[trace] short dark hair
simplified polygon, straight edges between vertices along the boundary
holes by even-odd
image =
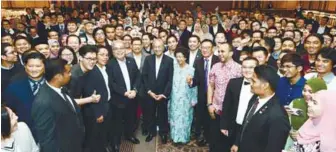
[[[161,29],[159,32],[159,34],[163,32],[167,35],[169,35],[168,31],[164,29]]]
[[[252,35],[252,37],[254,33],[260,33],[262,39],[264,36],[264,35],[262,31],[258,30],[257,31],[253,31]]]
[[[214,42],[208,39],[204,39],[201,43],[202,44],[206,42],[212,43],[210,44],[213,46],[214,46]]]
[[[48,82],[52,80],[57,74],[63,74],[65,71],[65,65],[67,65],[67,61],[64,60],[59,58],[54,58],[56,59],[50,59],[46,61],[45,66],[45,78],[47,82],[48,80]]]
[[[301,38],[303,36],[303,32],[299,31],[301,30],[296,29],[292,32],[294,32],[294,38],[295,36],[295,32],[298,32],[300,35]]]
[[[259,61],[255,58],[250,56],[246,57],[242,62],[243,63],[245,61],[253,60],[254,61],[258,64],[256,65],[259,65]]]
[[[81,40],[79,36],[75,35],[71,34],[73,35],[68,35],[66,40],[66,44],[68,44],[68,40],[69,42],[70,37],[74,37],[78,38],[79,44],[81,44]]]
[[[46,60],[45,56],[41,53],[37,51],[26,51],[28,52],[24,55],[23,55],[22,59],[24,64],[26,65],[28,61],[28,60],[33,59],[38,59],[42,60],[43,64],[45,64],[45,60]]]
[[[327,47],[323,47],[323,49],[322,47],[317,55],[317,58],[320,54],[321,56],[322,57],[328,59],[332,61],[332,63],[333,67],[336,63],[336,50],[332,48]]]
[[[1,133],[2,137],[7,138],[9,138],[11,134],[11,121],[10,116],[8,112],[6,107],[3,105],[1,105]]]
[[[199,43],[201,41],[200,37],[196,35],[192,35],[189,37],[189,41],[191,38],[196,38],[198,41]]]
[[[122,41],[125,37],[129,37],[131,40],[132,42],[132,37],[128,34],[127,34],[123,36],[122,39]]]
[[[168,45],[168,41],[170,38],[174,38],[176,41],[177,43],[178,41],[178,40],[176,36],[174,35],[169,35],[167,38],[166,42]]]
[[[5,55],[7,53],[6,48],[12,46],[13,47],[11,44],[7,43],[1,43],[1,55]]]
[[[30,45],[31,43],[26,37],[22,36],[17,36],[15,39],[13,44],[15,45],[17,41],[22,39],[26,40]]]
[[[271,31],[272,29],[277,31],[276,27],[272,26],[274,27],[269,27],[267,30],[268,33],[270,29]]]
[[[281,61],[281,65],[283,65],[285,63],[290,62],[294,64],[294,65],[298,67],[298,66],[302,66],[304,65],[303,61],[304,62],[299,54],[293,53],[288,53],[282,57]]]
[[[101,30],[104,32],[104,36],[105,34],[105,32],[103,28],[99,27],[95,28],[93,31],[93,35],[92,33],[94,40],[95,38],[95,36],[98,31]]]
[[[142,44],[142,40],[138,37],[134,37],[136,38],[133,38],[131,44],[133,44],[133,42],[138,41],[140,41]]]
[[[102,45],[98,45],[97,48],[97,54],[98,54],[100,49],[106,49],[108,53],[108,57],[111,58],[112,54],[112,51],[107,47]]]
[[[256,20],[252,22],[251,23],[251,28],[253,24],[254,23],[258,23],[260,26],[261,28],[262,25],[260,21]]]
[[[325,16],[321,18],[328,20],[326,21],[328,22],[329,21],[329,17]]]
[[[259,46],[257,47],[253,47],[252,49],[252,53],[255,52],[262,51],[266,57],[267,55],[268,57],[269,52],[268,51],[265,47]]]
[[[148,33],[144,33],[142,36],[142,40],[144,36],[148,36],[150,40],[153,40],[154,39],[152,34]]]
[[[296,44],[293,39],[289,38],[283,38],[282,41],[283,44],[285,41],[290,41],[294,43],[294,46]]]
[[[271,20],[275,21],[275,17],[271,16],[269,17],[268,17],[267,21],[270,20]]]
[[[311,34],[306,37],[304,42],[306,42],[309,37],[314,37],[318,38],[322,45],[324,43],[324,39],[322,35],[314,33]]]
[[[260,65],[256,67],[255,67],[254,71],[258,78],[259,79],[263,81],[265,81],[270,84],[272,91],[275,91],[277,87],[280,77],[277,73],[277,72],[272,66],[266,65]]]
[[[182,53],[183,55],[186,59],[189,58],[189,53],[188,49],[182,46],[178,46],[176,49],[175,53],[174,51],[174,55],[176,58],[177,53]]]
[[[85,45],[81,47],[80,47],[78,51],[80,56],[84,57],[87,53],[97,53],[97,47],[93,45]]]
[[[60,49],[58,53],[58,57],[60,58],[62,54],[63,51],[67,49],[68,50],[73,54],[74,58],[72,62],[70,63],[73,65],[77,64],[78,61],[77,56],[74,50],[72,50],[74,49],[68,46],[65,46],[61,48]]]

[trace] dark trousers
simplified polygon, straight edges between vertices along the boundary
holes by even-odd
[[[96,118],[92,117],[86,117],[85,119],[84,117],[85,131],[84,152],[105,152],[105,147],[107,146],[108,142],[108,137],[107,135],[108,131],[108,127],[107,125],[109,120],[105,118],[104,117],[104,122],[100,123],[98,123],[96,122]]]
[[[220,115],[215,114],[216,118],[215,119],[211,119],[210,126],[210,137],[209,141],[210,147],[210,152],[229,152],[230,148],[229,138],[221,133],[220,128]]]
[[[121,141],[121,137],[123,132],[124,132],[124,136],[127,137],[134,136],[134,132],[136,123],[136,111],[137,105],[134,99],[131,102],[127,103],[126,107],[122,108],[121,108],[116,105],[112,104],[112,110],[113,132],[113,141],[115,145],[120,145]]]
[[[154,135],[156,135],[157,131],[156,129],[156,125],[159,125],[159,134],[162,135],[167,135],[168,133],[168,119],[167,104],[167,100],[156,101],[153,99],[149,97],[147,97],[147,99],[144,104],[144,116],[145,126],[149,132],[150,133]]]
[[[209,134],[210,118],[206,104],[205,100],[204,102],[200,102],[196,104],[195,109],[195,118],[197,118],[193,121],[195,121],[195,132],[196,136],[204,136],[207,141],[209,137]]]
[[[237,137],[237,132],[238,132],[242,129],[242,125],[238,124],[235,122],[234,121],[234,125],[229,131],[229,143],[231,148],[233,144],[234,146],[235,141]]]

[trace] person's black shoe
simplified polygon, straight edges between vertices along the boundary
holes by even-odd
[[[142,134],[143,136],[147,136],[149,133],[146,129],[142,129]]]
[[[114,151],[110,144],[105,147],[106,151],[107,152],[113,152]]]
[[[167,135],[162,135],[161,138],[162,144],[166,144],[167,142]]]
[[[144,141],[149,142],[153,139],[154,136],[151,134],[150,134],[145,138],[147,139]]]
[[[136,137],[133,136],[125,138],[127,140],[133,143],[134,144],[139,144],[140,142]]]
[[[114,152],[119,152],[120,148],[119,145],[115,145],[114,148]]]
[[[207,145],[206,144],[206,140],[203,138],[198,138],[196,142],[196,144],[200,147]]]

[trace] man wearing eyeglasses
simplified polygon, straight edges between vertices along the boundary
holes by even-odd
[[[88,103],[94,103],[99,101],[100,99],[100,95],[92,94],[92,97],[82,98],[82,93],[83,81],[82,81],[84,74],[92,70],[95,65],[96,65],[97,59],[97,50],[96,46],[90,45],[83,45],[79,50],[79,60],[80,62],[72,67],[71,72],[71,80],[69,84],[70,93],[72,97],[74,97],[77,104],[82,105]]]
[[[300,98],[302,97],[302,91],[304,87],[306,80],[302,75],[303,66],[303,62],[299,54],[293,53],[289,53],[284,56],[281,60],[281,67],[280,67],[284,72],[284,77],[283,77],[279,80],[277,88],[275,93],[276,95],[279,99],[281,105],[289,105],[293,99]]]

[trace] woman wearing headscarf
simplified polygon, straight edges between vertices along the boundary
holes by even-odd
[[[308,103],[308,114],[309,118],[298,131],[297,142],[295,145],[295,152],[336,152],[336,143],[335,145],[336,137],[336,126],[335,115],[336,103],[334,98],[336,91],[324,90],[319,92],[312,96],[312,99]]]
[[[207,39],[213,41],[213,37],[209,32],[209,26],[206,24],[205,23],[202,27],[203,35],[204,36],[200,37],[202,42],[204,40]]]
[[[298,131],[303,124],[307,121],[308,117],[307,113],[307,109],[308,105],[307,106],[307,101],[310,101],[313,95],[317,92],[321,90],[327,90],[327,85],[322,79],[314,78],[313,79],[307,80],[303,90],[302,93],[304,98],[300,98],[293,100],[287,109],[289,115],[292,128],[291,132],[290,133],[291,136],[287,139],[287,141],[285,149],[288,150],[293,148],[294,141],[298,140],[296,139]],[[294,112],[289,109],[293,109],[292,108],[296,109],[300,109],[301,112]]]

